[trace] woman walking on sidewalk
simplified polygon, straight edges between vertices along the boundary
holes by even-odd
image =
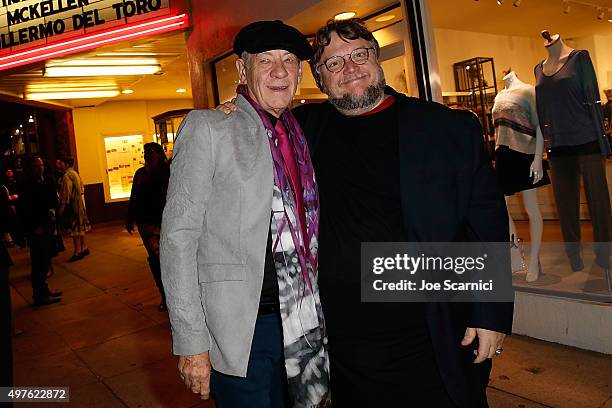
[[[166,195],[169,179],[169,165],[162,146],[156,143],[145,143],[144,151],[145,166],[137,170],[134,176],[130,198],[126,228],[128,233],[132,234],[135,222],[148,255],[147,259],[154,279],[161,296],[161,302],[157,310],[167,311],[165,294],[161,278],[161,271],[159,253],[159,244],[162,215],[166,200]]]
[[[73,167],[74,163],[74,159],[70,157],[62,157],[56,164],[63,167],[64,174],[60,181],[60,203],[59,214],[63,230],[72,237],[74,251],[72,256],[67,262],[75,262],[90,254],[85,238],[86,232],[90,230],[90,226],[87,215],[83,196],[84,192],[84,188],[80,177]]]

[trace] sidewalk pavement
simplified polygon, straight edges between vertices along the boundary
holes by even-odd
[[[64,291],[61,303],[35,309],[31,308],[31,294],[28,250],[11,249],[15,265],[11,270],[12,294],[15,329],[23,332],[14,336],[15,386],[70,386],[71,407],[214,407],[213,402],[203,401],[185,389],[177,375],[177,358],[171,354],[171,341],[167,314],[157,311],[159,296],[146,261],[146,253],[137,234],[131,236],[119,226],[100,226],[87,236],[91,255],[75,263],[66,263],[71,253],[71,242],[66,242],[67,251],[54,258],[55,274],[49,280],[50,288]],[[612,356],[577,349],[520,336],[511,336],[505,343],[503,356],[496,358],[488,393],[491,408],[525,408],[548,407],[571,408],[612,408]],[[42,407],[44,404],[19,404],[19,407]]]

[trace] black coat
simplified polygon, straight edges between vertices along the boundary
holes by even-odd
[[[439,104],[407,97],[387,87],[385,92],[395,96],[399,111],[400,182],[402,213],[408,242],[455,242],[460,241],[507,242],[509,238],[507,209],[488,156],[485,150],[481,127],[475,115],[468,112],[451,110]],[[448,393],[459,407],[480,407],[486,404],[485,387],[489,377],[491,366],[490,360],[474,366],[473,347],[463,348],[460,344],[467,327],[482,328],[510,334],[512,329],[513,303],[429,303],[427,307],[427,321],[439,369]],[[294,109],[294,113],[300,123],[309,143],[310,153],[314,156],[328,119],[335,108],[328,102],[320,104],[306,105]],[[512,273],[508,264],[508,277]]]
[[[8,232],[13,234],[16,216],[10,207],[10,203],[5,189],[0,186],[0,275],[12,265],[12,261],[6,248],[3,235]]]
[[[30,176],[23,184],[20,194],[18,206],[18,212],[27,236],[32,234],[36,228],[43,227],[48,234],[53,226],[50,211],[58,208],[58,197],[56,187],[56,182],[51,178],[45,178],[41,180],[36,180]]]

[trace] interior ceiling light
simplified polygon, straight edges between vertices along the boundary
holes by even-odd
[[[175,92],[180,93],[184,93],[188,91],[184,88],[179,88],[175,90],[177,91]]]
[[[514,0],[513,5],[515,7],[519,7],[521,3],[522,0]]]
[[[126,89],[121,92],[123,94],[130,94],[134,93],[134,91],[130,89]]]
[[[603,8],[598,8],[598,12],[597,17],[598,20],[603,20],[605,16],[605,12]]]
[[[565,14],[569,14],[571,10],[571,8],[570,4],[568,0],[564,0],[563,3],[563,13]]]
[[[395,18],[395,15],[391,14],[387,14],[389,15],[386,15],[379,17],[375,19],[375,22],[381,23],[384,22],[389,21]]]
[[[27,85],[27,90],[33,92],[42,92],[47,91],[50,89],[59,89],[63,91],[80,90],[84,88],[96,88],[102,90],[113,90],[117,89],[117,84],[113,82],[83,82],[61,83],[48,83],[35,83]]]
[[[143,56],[148,56],[152,57],[158,55],[158,54],[151,52],[110,52],[106,53],[102,53],[96,55],[102,57],[124,57]]]
[[[80,59],[58,60],[52,60],[47,63],[45,67],[66,66],[119,66],[142,65],[158,65],[158,60],[154,58],[91,58],[89,59]]]
[[[44,69],[44,77],[78,77],[101,76],[114,76],[118,75],[122,76],[129,75],[148,75],[153,74],[161,70],[160,65],[134,65],[128,66],[117,65],[113,66],[49,66]]]
[[[94,87],[96,86],[88,87],[82,87],[66,88],[49,86],[49,87],[42,89],[34,89],[30,87],[26,87],[26,93],[33,93],[37,94],[48,93],[84,92],[99,91],[115,91],[118,89],[115,87]]]
[[[107,98],[114,97],[120,94],[118,90],[111,91],[107,90],[105,91],[86,91],[64,92],[54,92],[36,93],[32,93],[26,94],[26,99],[35,100],[47,100],[70,99],[102,98]]]
[[[346,20],[352,18],[356,15],[356,13],[351,11],[352,12],[344,12],[337,14],[334,16],[334,20]]]

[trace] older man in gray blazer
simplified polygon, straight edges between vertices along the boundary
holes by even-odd
[[[317,261],[318,191],[304,135],[288,108],[301,78],[304,60],[310,58],[312,50],[305,37],[294,28],[277,21],[250,23],[235,38],[234,50],[240,58],[236,61],[240,82],[236,103],[240,112],[230,116],[211,110],[195,110],[189,113],[179,130],[173,153],[171,176],[161,230],[161,266],[172,331],[174,354],[179,355],[179,373],[186,386],[206,400],[211,392],[218,407],[312,407],[328,400],[328,365],[324,327],[316,279]]]

